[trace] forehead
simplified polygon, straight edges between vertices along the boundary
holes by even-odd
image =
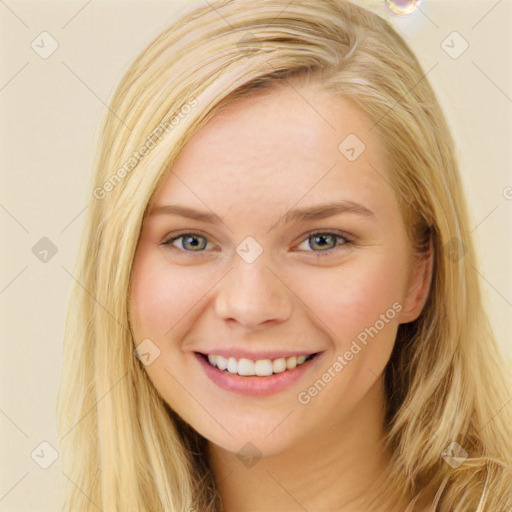
[[[387,208],[394,197],[388,182],[384,148],[377,135],[369,131],[371,124],[349,101],[324,90],[316,84],[277,87],[242,99],[226,107],[193,135],[183,149],[154,201],[155,206],[178,202],[203,209],[211,209],[217,216],[258,214],[262,219],[265,212],[285,211],[300,202],[302,207],[322,201],[342,199],[370,203],[376,208]]]

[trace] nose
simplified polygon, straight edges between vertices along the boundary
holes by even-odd
[[[236,322],[248,328],[254,329],[270,323],[280,323],[288,319],[292,313],[293,303],[293,293],[273,269],[268,268],[264,253],[255,261],[249,264],[236,254],[233,268],[221,282],[216,298],[215,307],[217,317],[225,321]]]

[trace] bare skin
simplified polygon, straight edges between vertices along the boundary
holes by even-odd
[[[148,338],[159,347],[160,356],[145,369],[160,394],[174,410],[208,440],[211,461],[226,512],[287,511],[366,511],[374,493],[389,455],[383,448],[385,394],[382,376],[393,347],[398,325],[416,319],[427,298],[430,279],[428,263],[412,264],[409,243],[389,176],[385,150],[369,122],[348,102],[322,90],[318,84],[310,83],[276,89],[239,101],[212,119],[193,136],[181,153],[155,199],[141,233],[132,275],[132,313],[136,343]],[[278,393],[264,397],[245,397],[217,387],[206,375],[193,352],[215,353],[217,347],[246,347],[251,350],[290,349],[322,353],[311,374]],[[339,213],[325,218],[284,223],[283,216],[291,210],[342,200],[358,203],[374,214]],[[217,215],[222,221],[211,223],[164,213],[156,214],[157,207],[176,204]],[[250,265],[236,253],[236,247],[250,235],[264,250]],[[364,143],[365,150],[352,162],[337,147],[351,133]],[[377,326],[378,334],[371,336],[355,355],[344,357],[354,340],[369,326]],[[248,442],[255,446],[261,455],[250,467],[236,455]],[[350,235],[350,244],[334,237],[326,239],[328,252],[310,234],[334,231],[338,236]],[[307,389],[326,372],[332,376],[328,384],[313,397]],[[339,356],[346,361],[341,371],[332,370]],[[187,243],[185,233],[195,233],[194,245]],[[396,510],[404,510],[404,503],[397,504]]]

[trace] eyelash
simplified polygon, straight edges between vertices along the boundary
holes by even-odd
[[[310,252],[318,256],[332,255],[340,251],[344,246],[352,244],[353,240],[346,235],[335,231],[314,231],[307,235],[298,245],[306,241],[311,237],[322,235],[333,236],[344,241],[341,245],[336,245],[334,248],[321,251],[314,251],[312,250],[304,252]],[[203,238],[207,240],[209,239],[200,233],[192,232],[185,232],[168,239],[161,244],[163,245],[170,246],[171,249],[192,254],[196,253],[199,254],[204,254],[205,250],[197,251],[190,251],[172,246],[171,243],[184,237],[189,236]]]

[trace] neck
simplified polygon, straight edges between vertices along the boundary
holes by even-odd
[[[392,455],[384,446],[385,431],[384,420],[384,392],[382,379],[379,379],[342,422],[324,430],[320,424],[314,435],[305,436],[301,443],[290,447],[275,455],[262,458],[249,468],[242,464],[235,454],[209,442],[209,456],[225,512],[243,512],[315,510],[335,510],[339,512],[369,511],[368,504],[378,495],[379,487],[385,475],[384,470]]]

